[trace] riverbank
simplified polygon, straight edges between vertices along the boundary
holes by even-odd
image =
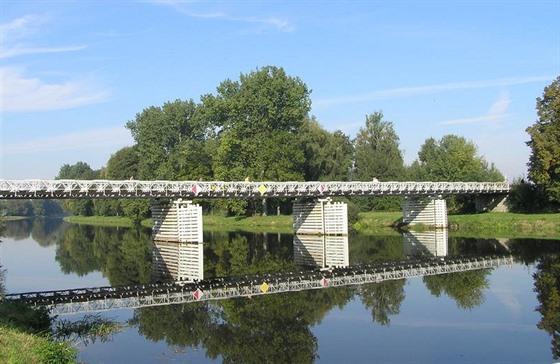
[[[560,239],[560,214],[526,214],[504,213],[482,213],[478,214],[458,215],[449,215],[448,218],[450,235],[457,236],[487,238],[537,238]],[[203,222],[205,229],[214,230],[242,230],[292,233],[293,216],[283,215],[240,217],[228,217],[213,215],[204,215]],[[392,229],[398,222],[402,216],[402,212],[369,212],[360,214],[360,219],[354,224],[354,230],[360,233],[374,234]],[[130,227],[134,225],[131,220],[123,217],[93,217],[71,216],[64,219],[69,222],[79,224]],[[142,222],[142,226],[151,227],[152,221],[148,219]]]
[[[66,343],[53,341],[46,337],[27,333],[17,329],[0,325],[0,363],[76,363],[76,355],[77,351],[71,347]]]

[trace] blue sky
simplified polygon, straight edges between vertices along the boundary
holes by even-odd
[[[456,133],[476,143],[480,154],[511,179],[525,175],[529,152],[525,129],[536,120],[535,101],[560,73],[560,1],[255,1],[108,1],[52,1],[0,0],[0,90],[1,144],[0,179],[54,178],[62,165],[85,161],[95,169],[103,167],[112,153],[134,142],[124,124],[145,108],[178,99],[199,101],[201,94],[214,93],[220,82],[268,65],[283,67],[289,75],[300,78],[311,89],[312,113],[327,130],[341,130],[352,137],[365,123],[365,116],[381,109],[386,120],[393,122],[407,163],[412,163],[425,139]]]

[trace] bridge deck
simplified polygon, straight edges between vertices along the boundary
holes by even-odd
[[[294,197],[316,196],[320,197],[348,195],[376,196],[381,195],[407,195],[412,196],[464,194],[507,194],[510,189],[508,182],[348,182],[256,182],[188,181],[90,180],[0,180],[0,199],[37,198],[53,198],[57,199],[74,198],[215,198]]]
[[[118,309],[125,309],[202,301],[254,296],[267,294],[298,291],[330,287],[354,285],[415,277],[458,272],[496,267],[502,265],[510,265],[514,262],[511,256],[493,256],[487,257],[447,259],[437,258],[429,260],[411,260],[355,267],[337,268],[327,271],[313,271],[260,275],[235,278],[221,278],[192,283],[174,282],[166,284],[155,284],[125,287],[111,287],[89,288],[55,291],[23,293],[6,295],[6,299],[23,301],[33,305],[50,307],[53,314],[70,314],[82,312],[91,312]]]

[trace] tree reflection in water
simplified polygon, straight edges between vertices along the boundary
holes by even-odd
[[[537,294],[539,305],[536,309],[542,316],[540,321],[536,327],[547,332],[551,337],[551,348],[554,359],[560,359],[560,255],[554,256],[546,256],[541,259],[537,266],[537,270],[534,274],[534,290]]]
[[[381,325],[390,325],[392,316],[398,315],[405,296],[405,279],[366,285],[289,293],[228,300],[136,309],[129,323],[137,328],[140,334],[153,341],[163,341],[179,350],[189,348],[203,348],[209,358],[221,358],[226,362],[313,362],[318,356],[318,342],[311,329],[336,307],[341,308],[357,296],[371,313],[373,323]],[[8,225],[7,235],[23,240],[31,234],[44,246],[56,243],[56,259],[64,272],[83,275],[93,271],[101,271],[114,286],[149,282],[153,279],[151,233],[147,229],[90,227],[64,224],[51,225],[46,222],[22,222]],[[204,232],[204,277],[211,277],[288,271],[299,269],[294,262],[293,236],[289,234],[265,234],[234,232]],[[450,238],[447,251],[452,255],[472,255],[513,252],[516,260],[529,264],[539,261],[534,277],[536,294],[540,304],[537,309],[543,317],[537,326],[551,335],[553,356],[559,358],[560,288],[560,244],[551,245],[541,241],[491,239],[487,240]],[[491,269],[423,277],[422,281],[433,296],[446,295],[455,300],[460,309],[473,309],[485,301],[484,293]],[[402,235],[392,234],[385,236],[356,235],[350,236],[350,260],[352,264],[406,259]]]

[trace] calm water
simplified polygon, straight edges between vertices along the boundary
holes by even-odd
[[[512,254],[513,264],[490,269],[353,286],[267,295],[218,301],[120,310],[100,313],[124,325],[122,331],[113,335],[110,340],[80,343],[80,359],[88,363],[249,362],[307,363],[376,363],[550,363],[555,362],[550,334],[536,326],[546,318],[536,309],[540,304],[536,296],[534,275],[543,273],[542,259],[560,256],[560,241],[546,240],[462,239],[433,234],[429,235],[350,236],[347,240],[315,241],[296,239],[291,234],[269,234],[206,232],[203,246],[187,252],[196,262],[193,267],[176,266],[172,256],[173,246],[152,245],[150,230],[88,227],[66,224],[59,220],[8,222],[6,236],[0,245],[0,264],[7,270],[5,284],[8,293],[152,282],[170,276],[177,278],[201,275],[206,278],[248,275],[263,272],[292,271],[332,265],[341,266],[424,257],[484,256],[491,254]],[[80,318],[83,314],[62,317],[71,320]]]

